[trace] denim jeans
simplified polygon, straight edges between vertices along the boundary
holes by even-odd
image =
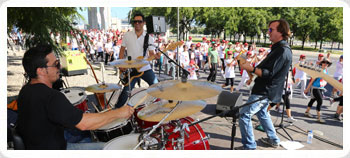
[[[251,119],[254,114],[256,114],[269,139],[275,143],[279,143],[280,141],[276,134],[275,128],[267,111],[268,104],[268,100],[266,97],[266,99],[256,102],[248,106],[246,106],[240,109],[240,117],[239,122],[240,130],[242,138],[242,142],[244,149],[256,149],[256,144],[254,136],[253,129],[252,121]],[[263,96],[259,95],[255,95],[253,94],[249,97],[247,102],[251,102],[257,100],[261,97]]]
[[[67,150],[102,150],[104,146],[107,143],[103,142],[94,142],[92,143],[67,143]]]
[[[120,95],[116,104],[115,103],[115,108],[119,108],[123,106],[125,106],[124,105],[128,99],[128,93],[129,87],[131,84],[131,90],[133,89],[136,83],[137,79],[137,78],[134,79],[130,82],[132,83],[128,86],[125,86],[122,91]],[[158,81],[158,80],[153,71],[154,70],[148,70],[144,72],[144,73],[140,78],[144,80],[144,81],[148,83],[148,85],[152,85],[159,82]]]

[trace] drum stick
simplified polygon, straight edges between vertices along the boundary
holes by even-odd
[[[91,102],[93,106],[98,113],[100,112],[96,106],[94,102]]]

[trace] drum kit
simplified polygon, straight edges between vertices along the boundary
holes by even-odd
[[[132,95],[129,88],[129,97],[127,103],[128,106],[132,106],[135,110],[134,114],[129,119],[118,119],[98,129],[91,132],[93,136],[99,141],[106,142],[104,150],[130,150],[134,149],[145,150],[209,150],[209,145],[208,138],[199,124],[193,124],[195,121],[189,116],[198,112],[205,108],[206,104],[203,100],[217,95],[222,91],[221,87],[215,84],[204,81],[191,80],[187,81],[170,80],[157,83]],[[87,105],[80,106],[84,101],[86,97],[85,93],[76,89],[71,89],[62,91],[69,99],[71,94],[78,98],[71,100],[72,104],[83,110],[86,110]],[[84,90],[91,92],[100,93],[113,92],[122,88],[115,84],[107,84],[103,83],[89,86]],[[116,63],[116,67],[129,69],[134,68],[138,68],[149,64],[147,60],[129,60],[120,60]]]

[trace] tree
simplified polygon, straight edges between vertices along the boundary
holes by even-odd
[[[314,11],[314,8],[300,8],[296,10],[296,12],[295,21],[297,26],[297,30],[295,31],[297,35],[297,37],[300,37],[302,41],[302,49],[304,49],[304,46],[305,42],[310,35],[313,29],[314,30],[317,26],[318,28],[319,23],[317,23],[317,17],[313,11]]]
[[[74,22],[79,18],[83,18],[78,12],[78,8],[58,7],[34,7],[36,8],[29,7],[25,7],[21,8],[17,7],[9,7],[7,10],[7,25],[9,26],[7,32],[10,33],[13,25],[23,32],[27,34],[26,39],[25,45],[30,48],[35,46],[39,44],[48,44],[52,45],[55,52],[61,52],[62,50],[53,40],[50,35],[50,33],[60,33],[61,36],[66,36],[68,33],[69,37],[71,32],[78,33],[78,30],[74,28]]]

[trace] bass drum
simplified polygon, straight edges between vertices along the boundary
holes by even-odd
[[[68,88],[60,91],[62,93],[63,93],[73,106],[77,108],[83,110],[81,111],[85,112],[89,110],[87,103],[87,96],[83,89],[77,88]]]

